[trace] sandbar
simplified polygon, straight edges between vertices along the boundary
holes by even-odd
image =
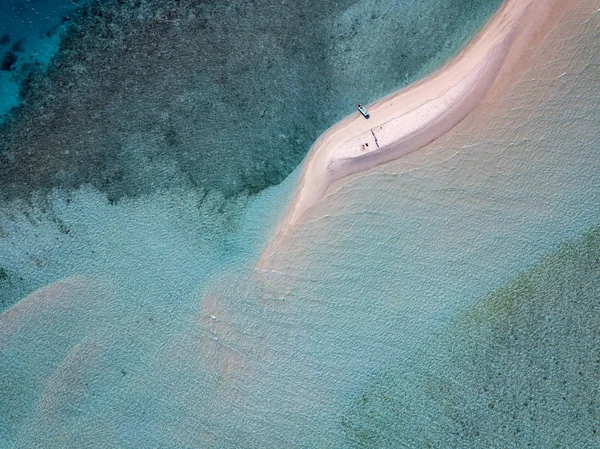
[[[276,236],[263,255],[268,257],[281,238],[302,221],[308,210],[324,197],[332,183],[353,173],[366,170],[401,157],[426,145],[449,131],[462,120],[479,104],[502,73],[509,77],[511,70],[517,70],[521,52],[539,36],[550,29],[551,19],[566,6],[557,0],[505,0],[501,7],[473,40],[452,60],[436,72],[420,81],[367,106],[371,118],[365,119],[358,111],[327,130],[312,146],[305,160],[295,196],[285,216],[279,225]]]

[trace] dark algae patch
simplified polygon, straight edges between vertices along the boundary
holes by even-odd
[[[10,71],[15,63],[17,62],[17,57],[13,51],[8,51],[4,56],[1,63],[0,64],[0,70],[6,71]]]
[[[359,396],[341,422],[351,447],[377,448],[408,447],[471,448],[492,447],[600,447],[600,229],[596,229],[577,242],[565,246],[552,256],[548,257],[457,319],[420,359],[412,361],[411,367],[394,370],[378,377],[367,391]]]
[[[8,270],[3,267],[0,267],[0,311],[4,311],[8,307],[14,302],[11,297],[11,289],[21,283],[22,278],[14,276],[14,273],[10,274]]]
[[[20,107],[0,130],[0,191],[4,200],[29,197],[33,191],[47,191],[53,188],[74,189],[88,183],[106,194],[111,201],[175,187],[217,190],[226,197],[255,193],[282,181],[300,162],[320,132],[354,110],[354,103],[367,103],[395,89],[434,59],[449,57],[498,5],[498,0],[437,1],[416,6],[397,1],[382,13],[380,4],[366,1],[282,2],[278,0],[231,1],[167,0],[102,0],[81,6],[47,72],[35,72],[24,80]],[[454,38],[440,39],[442,31]],[[2,65],[8,68],[14,63],[9,59]],[[349,20],[347,11],[357,12]]]
[[[256,192],[280,182],[300,161],[324,123],[320,97],[325,89],[311,89],[328,68],[314,48],[325,45],[324,37],[315,32],[326,13],[335,13],[336,8],[330,4],[319,5],[320,15],[304,14],[301,5],[268,0],[252,2],[146,1],[125,1],[94,2],[74,21],[49,72],[30,77],[26,82],[22,108],[4,129],[0,138],[5,158],[0,175],[3,195],[8,199],[28,194],[33,188],[50,189],[57,186],[68,189],[91,183],[113,200],[172,187],[212,188],[227,196]]]
[[[11,50],[16,53],[19,53],[23,51],[24,47],[25,39],[19,39],[19,40],[15,42],[12,46]]]

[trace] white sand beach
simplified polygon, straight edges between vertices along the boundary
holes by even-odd
[[[370,118],[366,119],[357,111],[325,132],[313,145],[305,161],[295,197],[279,227],[277,236],[263,256],[268,256],[280,238],[301,221],[307,211],[324,197],[332,183],[350,174],[399,158],[424,146],[446,133],[467,116],[480,102],[494,84],[505,82],[518,67],[520,55],[526,47],[541,39],[547,33],[566,7],[574,7],[578,2],[561,2],[554,0],[506,0],[502,7],[467,47],[445,66],[430,76],[375,103],[367,106]]]

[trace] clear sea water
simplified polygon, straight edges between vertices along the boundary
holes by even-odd
[[[0,62],[4,68],[0,72],[0,122],[6,118],[12,108],[18,105],[21,80],[34,67],[45,68],[58,49],[60,41],[60,33],[64,31],[73,15],[78,4],[82,5],[86,1],[56,0],[5,0],[0,3]],[[9,68],[2,63],[10,60],[9,53],[16,58]]]
[[[570,18],[562,26],[563,41],[536,56],[546,69],[525,74],[510,92],[496,94],[509,110],[486,105],[442,140],[399,161],[353,177],[320,203],[297,233],[282,244],[272,269],[256,269],[257,259],[296,187],[298,168],[277,186],[233,195],[180,182],[181,169],[166,173],[177,181],[165,184],[162,174],[143,170],[144,191],[134,188],[117,200],[91,183],[51,184],[5,203],[0,212],[0,298],[5,312],[0,319],[0,447],[330,448],[365,447],[523,447],[527,442],[539,447],[594,447],[598,406],[596,378],[598,281],[598,232],[582,235],[600,225],[600,198],[597,64],[591,64],[600,44],[597,14]],[[357,100],[350,94],[363,88],[361,98],[373,99],[432,69],[455,51],[498,3],[465,2],[465,10],[444,3],[350,2],[331,9],[332,29],[347,29],[344,39],[332,39],[330,99],[324,111],[332,124]],[[371,66],[382,85],[367,84],[355,61],[381,61],[383,53],[387,62]],[[403,24],[425,33],[416,43]],[[361,26],[368,28],[371,46],[362,46]],[[512,301],[526,303],[524,312],[506,306]],[[279,168],[281,179],[293,168],[290,161]],[[129,152],[145,140],[129,140]],[[37,289],[67,278],[20,301]],[[321,131],[316,124],[304,138]],[[445,30],[456,40],[439,38]],[[446,28],[435,24],[452,17]],[[398,34],[399,40],[378,38]],[[237,171],[247,161],[232,164]],[[542,366],[551,359],[556,367]]]

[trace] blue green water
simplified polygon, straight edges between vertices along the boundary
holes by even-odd
[[[273,86],[283,83],[280,102],[246,103],[229,115],[234,124],[220,130],[215,116],[215,149],[182,133],[186,126],[203,126],[197,115],[186,116],[207,91],[194,89],[185,52],[172,54],[170,70],[151,68],[163,84],[175,81],[176,87],[152,99],[156,85],[131,83],[131,109],[120,109],[118,88],[110,97],[89,95],[78,107],[90,109],[90,116],[54,132],[66,140],[35,140],[22,125],[40,117],[25,106],[3,136],[11,141],[2,156],[23,174],[38,160],[15,157],[22,144],[52,144],[46,157],[57,159],[31,187],[10,177],[0,212],[0,297],[5,313],[0,316],[0,447],[89,447],[242,448],[452,447],[593,446],[597,407],[595,313],[598,302],[598,232],[584,233],[600,225],[596,93],[600,94],[596,66],[572,64],[565,88],[521,113],[519,125],[529,131],[525,140],[487,141],[474,137],[473,148],[446,148],[441,161],[431,157],[409,169],[387,165],[356,177],[319,205],[313,218],[282,249],[280,264],[272,270],[259,271],[254,265],[296,187],[298,169],[286,178],[321,128],[343,116],[356,100],[349,92],[372,99],[411,80],[454,52],[498,3],[429,4],[348,2],[325,6],[319,19],[340,32],[322,40],[331,46],[325,63],[332,72],[315,72],[313,83],[323,82],[322,121],[303,117],[304,131],[289,127],[301,114],[304,99],[289,103],[300,94],[315,102],[314,85],[300,83],[311,64],[284,65],[308,51],[291,30],[284,45],[273,40],[290,22],[272,23],[282,5],[253,2],[245,12],[217,4],[210,13],[224,19],[218,33],[229,33],[237,13],[265,31],[248,44],[248,55],[265,45],[264,55],[275,53]],[[136,33],[161,31],[173,43],[173,26],[196,2],[163,3],[160,16],[143,1],[135,11],[141,23]],[[232,74],[244,58],[223,56],[206,70],[232,77],[209,85],[215,111],[240,98],[217,86],[245,88],[262,80]],[[108,42],[88,43],[107,30],[104,8],[87,19],[94,23],[89,35],[72,35],[64,48],[78,62],[67,69],[86,71],[77,48],[100,50]],[[592,60],[599,41],[595,19],[577,22],[582,60]],[[59,68],[27,99],[33,104],[64,80]],[[282,152],[277,170],[260,164],[252,154]],[[211,187],[210,179],[186,177],[199,167],[217,178],[232,173]],[[309,5],[286,5],[290,18],[306,18]],[[54,119],[74,119],[67,108],[60,111],[45,103]],[[263,146],[243,149],[237,144],[252,134]],[[92,135],[80,145],[64,132],[82,126],[77,138]],[[370,61],[370,71],[356,71],[356,59]],[[222,55],[239,39],[222,37]],[[73,80],[72,91],[84,95],[86,83]],[[373,46],[371,54],[358,45],[366,35]],[[115,20],[131,20],[131,11],[125,8]],[[440,37],[443,30],[456,38],[453,45]],[[115,131],[118,146],[101,137]],[[376,39],[381,35],[399,35],[401,40]],[[255,107],[255,119],[241,119]],[[269,116],[268,126],[257,119]]]
[[[27,1],[21,0],[6,0],[0,3],[0,124],[8,117],[12,109],[17,107],[19,103],[19,93],[23,79],[33,70],[44,70],[58,49],[60,42],[60,36],[68,27],[69,23],[77,11],[78,5],[83,5],[86,1],[56,0]]]
[[[422,447],[596,447],[599,443],[598,415],[600,411],[598,374],[600,369],[598,309],[600,305],[600,233],[598,228],[544,259],[504,287],[498,290],[467,312],[458,315],[425,351],[421,351],[408,365],[406,361],[376,374],[341,416],[340,424],[346,434],[349,447],[365,448]]]

